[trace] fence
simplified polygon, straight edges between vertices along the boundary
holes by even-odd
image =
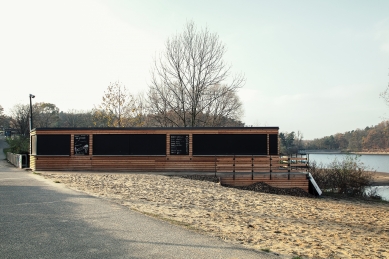
[[[7,152],[7,160],[15,166],[19,168],[26,168],[28,164],[28,158],[26,154],[16,154],[9,152]]]
[[[309,166],[309,158],[304,155],[289,156],[249,157],[215,158],[215,173],[221,173],[220,179],[221,185],[236,186],[247,186],[257,182],[262,182],[278,188],[292,188],[297,187],[309,192],[309,180],[307,170]]]

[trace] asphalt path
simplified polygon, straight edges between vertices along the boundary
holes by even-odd
[[[8,144],[6,143],[4,135],[0,135],[0,160],[2,160],[6,159],[6,157],[3,151],[3,149],[8,147]]]
[[[66,188],[63,184],[58,184],[25,170],[15,168],[4,160],[0,160],[0,258],[157,258],[285,258],[274,254],[255,251],[211,237],[200,234],[139,213],[105,199],[95,197]]]

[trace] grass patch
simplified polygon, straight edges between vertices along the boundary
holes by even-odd
[[[268,248],[262,248],[261,251],[265,252],[270,253],[270,249]]]

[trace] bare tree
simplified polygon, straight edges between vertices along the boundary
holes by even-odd
[[[39,103],[35,103],[33,106],[33,116],[34,120],[33,127],[36,128],[40,127],[44,128],[51,127],[56,127],[58,126],[59,114],[59,108],[54,104],[41,102]]]
[[[0,129],[1,131],[5,130],[5,129],[10,127],[11,119],[11,117],[5,114],[4,115],[4,110],[2,106],[0,104]]]
[[[0,104],[0,129],[3,130],[4,130],[5,125],[4,125],[6,122],[6,116],[5,116],[3,107]]]
[[[29,123],[30,109],[29,105],[17,104],[12,108],[11,113],[11,121],[10,126],[15,129],[23,136],[28,136],[29,134]]]
[[[237,119],[242,112],[241,103],[236,93],[244,85],[245,79],[241,74],[230,78],[230,67],[222,60],[226,51],[217,34],[211,33],[206,29],[198,31],[193,22],[189,22],[182,33],[168,39],[166,43],[166,50],[155,60],[149,92],[149,112],[159,126],[177,126],[186,127],[209,126],[221,126],[216,121],[221,122],[220,118]]]
[[[110,84],[105,92],[103,97],[102,102],[98,107],[93,110],[94,122],[96,126],[120,127],[124,127],[133,126],[134,122],[134,113],[136,109],[134,101],[134,97],[128,93],[126,87],[119,82],[110,83]]]
[[[140,127],[151,126],[150,121],[148,114],[147,101],[144,93],[138,93],[136,97],[134,99],[134,105],[135,109],[133,110],[134,114],[134,116],[133,125],[136,126]]]
[[[66,112],[60,112],[59,115],[59,122],[61,127],[71,127],[75,128],[80,127],[92,127],[93,125],[92,113],[91,111],[87,111],[77,110],[71,109],[73,110],[69,110]]]
[[[389,84],[383,93],[382,91],[380,94],[380,97],[383,98],[387,105],[389,106]]]

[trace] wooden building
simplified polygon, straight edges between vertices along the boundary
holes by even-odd
[[[232,159],[236,157],[245,160],[253,158],[262,160],[270,156],[278,156],[278,127],[223,127],[219,128],[37,128],[31,131],[31,162],[30,167],[34,170],[84,170],[145,171],[198,171],[215,172],[215,158]]]
[[[269,181],[278,182],[277,187],[302,187],[308,191],[308,182],[305,175],[292,174],[293,169],[288,162],[281,161],[279,156],[278,127],[220,127],[218,128],[37,128],[31,131],[31,149],[30,168],[35,171],[63,170],[68,171],[104,171],[108,172],[119,171],[134,172],[138,171],[151,172],[202,172],[231,173],[226,178],[229,185],[242,185],[242,178],[236,177],[246,175],[245,184],[253,183],[257,179],[270,184]],[[299,182],[298,186],[292,184],[291,179]],[[247,178],[251,173],[251,178]]]

